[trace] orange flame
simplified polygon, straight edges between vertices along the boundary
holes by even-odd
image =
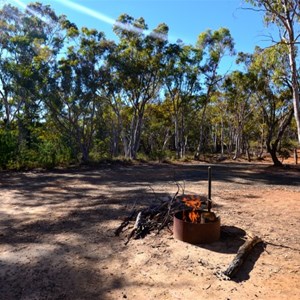
[[[182,202],[183,202],[189,207],[191,207],[196,210],[196,209],[200,209],[201,205],[201,201],[199,197],[195,195],[189,195],[191,196],[187,196],[182,198]]]
[[[201,201],[199,197],[198,196],[190,195],[182,198],[182,202],[187,206],[192,208],[192,211],[190,212],[183,212],[183,221],[189,221],[193,223],[200,223],[201,221],[201,214],[198,212],[196,211],[199,210],[201,207]]]
[[[190,213],[189,211],[189,219],[190,219],[192,223],[200,223],[201,221],[201,214],[199,214],[199,213],[195,211],[191,211]]]

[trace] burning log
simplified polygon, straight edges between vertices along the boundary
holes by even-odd
[[[256,244],[262,242],[262,239],[256,236],[255,236],[245,242],[239,249],[236,255],[228,267],[223,273],[226,277],[231,278],[235,275],[242,265],[245,259],[249,254]]]

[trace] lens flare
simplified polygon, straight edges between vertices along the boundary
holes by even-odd
[[[0,0],[0,7],[1,9],[4,5],[8,3],[8,1],[6,0]]]
[[[22,2],[18,0],[12,0],[10,1],[14,2],[19,6],[23,8],[39,19],[44,22],[44,23],[49,24],[49,20],[44,17],[28,7],[27,5]],[[4,2],[6,2],[5,0]]]
[[[130,24],[126,24],[119,22],[116,21],[112,18],[99,12],[97,12],[91,9],[79,4],[73,2],[68,0],[54,0],[70,8],[95,18],[101,21],[114,26],[117,26],[128,31],[134,32],[138,34],[142,34],[149,35],[155,38],[166,41],[167,40],[167,36],[163,34],[155,33],[148,30],[143,30],[134,26]]]
[[[164,41],[168,41],[174,43],[182,42],[182,39],[176,38],[169,35],[158,33],[148,30],[143,30],[134,26],[130,24],[126,24],[119,22],[112,18],[100,12],[95,11],[87,7],[73,2],[69,0],[53,0],[63,5],[79,12],[97,19],[105,23],[113,26],[117,26],[123,29],[140,34],[144,34],[158,39]],[[45,23],[49,23],[49,20],[48,20],[28,7],[22,1],[18,0],[9,0],[11,1],[4,0],[0,0],[0,7],[9,2],[14,2],[19,6],[25,9],[34,15]],[[191,44],[190,42],[187,43]]]

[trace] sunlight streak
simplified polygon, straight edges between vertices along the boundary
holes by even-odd
[[[182,43],[182,39],[173,37],[172,36],[158,33],[148,30],[143,30],[134,26],[130,24],[126,24],[119,22],[112,18],[100,12],[95,11],[87,7],[73,2],[69,0],[53,0],[63,5],[79,12],[97,19],[105,23],[113,26],[117,26],[121,28],[138,34],[142,34],[156,38],[163,41],[168,41],[172,43],[178,43],[180,40]],[[44,22],[49,24],[49,20],[32,10],[32,9],[28,8],[26,4],[19,0],[9,0],[16,4],[20,7],[28,11],[35,16]],[[0,7],[9,2],[6,0],[0,0]],[[189,42],[185,41],[185,43],[192,44]]]
[[[138,34],[143,34],[153,36],[153,37],[164,41],[168,40],[167,36],[166,35],[152,32],[149,30],[143,30],[134,26],[130,24],[126,24],[119,22],[118,22],[112,18],[99,12],[97,12],[91,9],[81,5],[73,2],[69,0],[54,0],[70,8],[78,11],[95,18],[108,24],[113,26],[117,26],[125,30],[126,30],[137,33]]]
[[[33,15],[42,21],[47,24],[49,24],[49,20],[48,20],[44,17],[28,7],[28,6],[21,1],[19,0],[12,0],[10,1],[14,2],[19,6],[24,9],[28,11]]]
[[[0,9],[2,9],[2,7],[6,4],[7,4],[8,1],[6,0],[0,0]]]

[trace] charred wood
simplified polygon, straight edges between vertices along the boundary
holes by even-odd
[[[129,216],[125,218],[123,222],[121,224],[114,232],[115,236],[119,236],[125,227],[127,227],[132,220],[136,212],[136,210],[133,210]]]

